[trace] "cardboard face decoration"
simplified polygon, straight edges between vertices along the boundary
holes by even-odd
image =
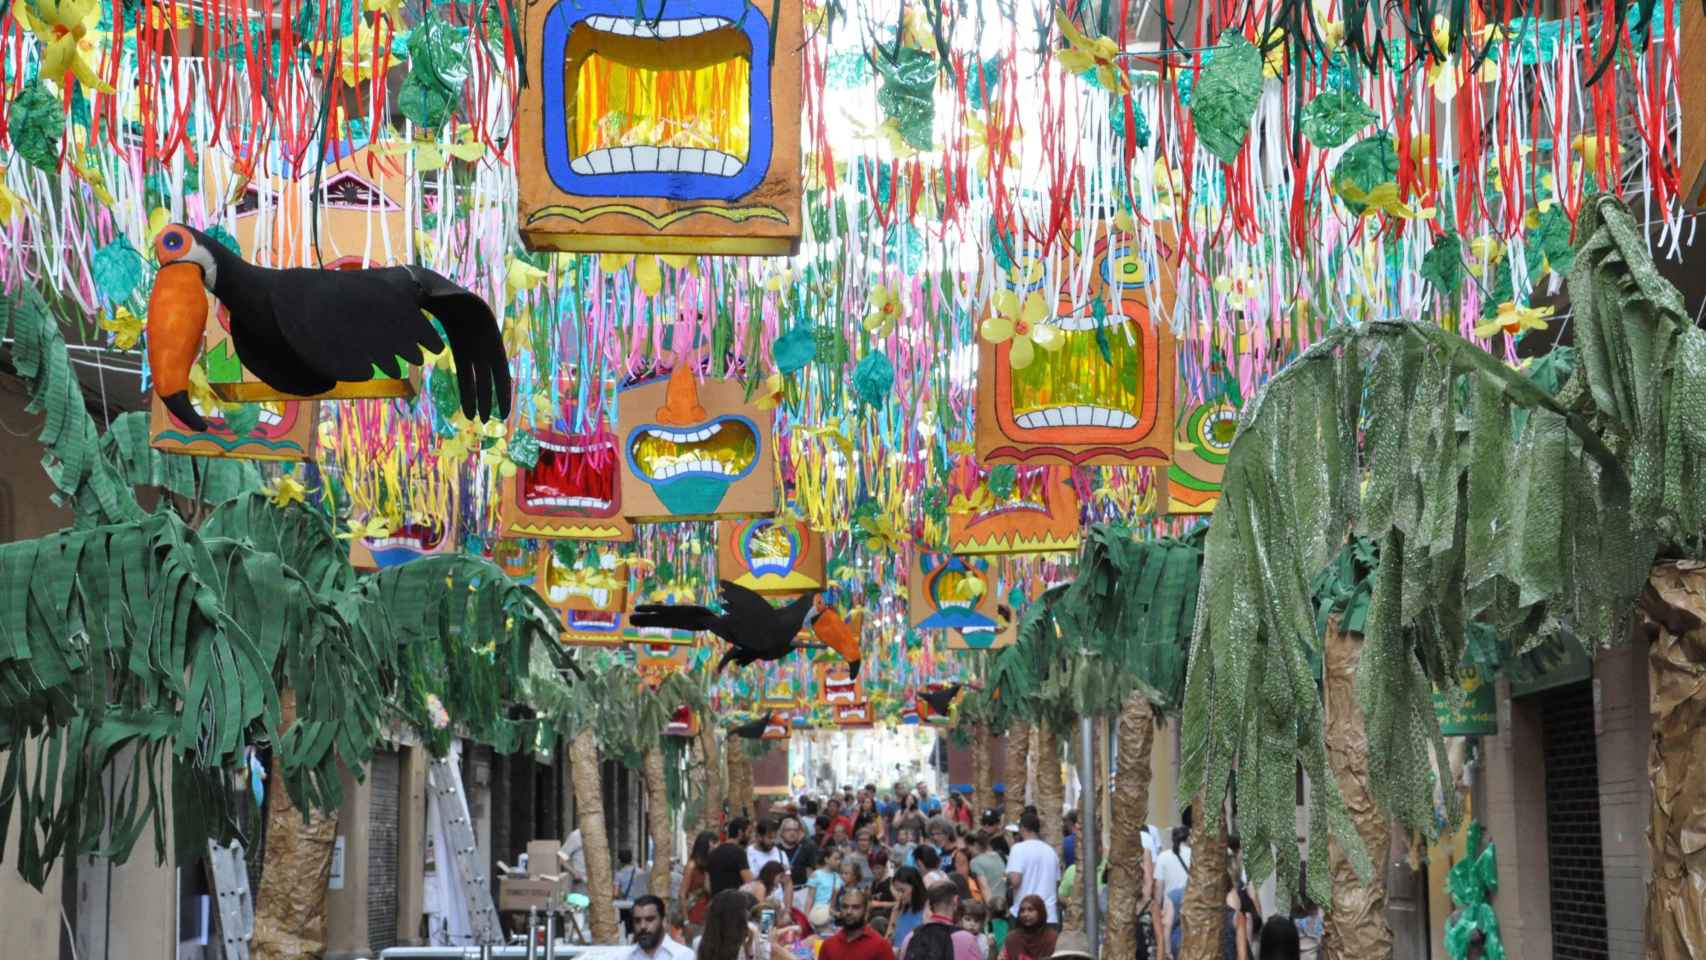
[[[995,626],[978,629],[965,629],[950,631],[946,647],[950,650],[992,650],[1005,648],[1017,642],[1017,612],[1007,599],[1003,598],[996,603]]]
[[[1223,395],[1192,407],[1181,417],[1175,441],[1174,460],[1166,470],[1166,514],[1212,514],[1219,497],[1221,481],[1238,422],[1238,409]]]
[[[922,630],[990,630],[996,628],[997,599],[995,595],[995,577],[987,558],[946,554],[931,554],[920,552],[915,559],[909,578],[909,604],[911,625]]]
[[[532,468],[518,469],[504,481],[500,501],[500,522],[506,536],[583,539],[625,543],[634,539],[632,526],[622,514],[619,450],[616,435],[601,425],[595,433],[564,434],[549,430],[535,431],[539,446],[539,458]]]
[[[489,558],[510,578],[523,585],[533,585],[539,572],[541,564],[536,545],[528,541],[501,539],[491,542],[488,551]]]
[[[690,650],[685,647],[670,645],[655,646],[649,645],[635,646],[635,668],[642,682],[654,690],[661,686],[665,679],[672,674],[687,672],[690,664]]]
[[[775,676],[768,675],[768,671],[780,665],[767,663],[763,665],[767,672],[759,687],[758,701],[760,706],[773,709],[792,710],[800,706],[802,699],[793,671],[777,669]]]
[[[854,727],[870,727],[874,725],[874,716],[870,703],[864,699],[856,702],[836,704],[832,709],[834,722],[837,726],[845,728]]]
[[[979,461],[989,463],[1127,466],[1164,463],[1169,459],[1172,439],[1175,348],[1172,330],[1165,318],[1150,316],[1149,296],[1152,285],[1162,309],[1171,312],[1172,282],[1166,270],[1155,267],[1134,238],[1120,236],[1096,243],[1088,286],[1082,300],[1064,292],[1048,322],[1061,332],[1059,349],[1030,348],[1029,338],[1021,332],[997,344],[980,336],[976,436]],[[1040,267],[1031,273],[1020,269],[1013,291],[1019,303],[1049,287]],[[1025,340],[1016,363],[1015,342]]]
[[[411,514],[394,523],[384,524],[376,518],[368,518],[364,521],[370,530],[377,525],[381,529],[350,539],[350,563],[356,570],[369,571],[389,568],[429,555],[453,553],[459,548],[453,519],[459,515],[459,492],[452,485],[449,497],[449,506],[444,515]]]
[[[759,593],[798,593],[823,588],[825,563],[823,540],[802,521],[790,523],[767,519],[726,521],[718,525],[718,576]]]
[[[663,731],[663,736],[680,737],[693,737],[699,734],[699,718],[690,706],[683,705],[676,708],[672,713]]]
[[[667,0],[540,0],[527,13],[529,76],[535,80],[522,91],[518,112],[520,229],[529,248],[571,251],[781,255],[796,252],[801,234],[801,0]]]
[[[977,479],[970,495],[958,494],[949,509],[948,549],[959,554],[1008,554],[1076,551],[1080,542],[1079,499],[1064,469],[1050,467],[1024,473],[1016,477],[993,474]],[[991,487],[991,478],[1003,492],[999,497]]]
[[[629,623],[622,628],[623,639],[630,643],[654,646],[666,645],[681,646],[693,645],[697,636],[693,632],[660,627],[636,627]],[[631,613],[634,607],[640,604],[694,604],[699,602],[697,596],[687,585],[678,583],[660,585],[644,591],[629,591],[627,612]]]
[[[713,380],[699,383],[686,365],[678,366],[668,378],[646,381],[619,392],[622,469],[621,484],[622,510],[631,519],[641,521],[736,518],[771,515],[775,511],[775,481],[770,450],[771,415],[746,402],[744,387],[734,380]]]
[[[573,646],[615,646],[627,640],[623,632],[626,601],[626,573],[619,565],[617,551],[588,545],[565,545],[562,558],[552,546],[540,550],[539,567],[535,588],[564,622],[558,642]]]
[[[825,663],[814,664],[820,703],[832,708],[844,705],[865,702],[865,695],[859,680],[851,676],[845,663]]]

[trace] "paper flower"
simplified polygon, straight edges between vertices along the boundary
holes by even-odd
[[[994,504],[994,498],[987,486],[980,484],[969,496],[963,493],[955,492],[947,508],[949,513],[962,516],[973,515],[988,509]]]
[[[879,282],[872,285],[867,298],[867,312],[863,322],[864,328],[874,336],[883,337],[892,332],[903,311],[903,302],[898,289],[892,285]]]
[[[26,202],[5,185],[6,168],[0,165],[0,225],[7,224],[25,213],[34,214]]]
[[[304,504],[305,486],[291,474],[283,474],[262,488],[262,492],[267,495],[273,506],[283,508],[292,503]]]
[[[1034,358],[1034,346],[1053,352],[1062,345],[1064,338],[1057,328],[1042,321],[1049,315],[1047,303],[1039,292],[1033,292],[1021,302],[1017,294],[1011,291],[999,291],[992,300],[993,314],[981,323],[981,332],[984,338],[994,344],[1011,342],[1009,363],[1012,369],[1022,369],[1029,366]]]
[[[697,260],[691,256],[677,255],[645,255],[605,253],[599,257],[600,270],[608,274],[617,274],[628,267],[633,266],[635,285],[649,296],[658,296],[661,291],[663,282],[662,267],[666,265],[676,269],[686,268],[697,273]]]
[[[1474,336],[1489,337],[1501,331],[1514,337],[1530,330],[1545,330],[1549,326],[1545,319],[1554,314],[1555,308],[1550,306],[1542,307],[1521,306],[1509,301],[1501,304],[1495,317],[1474,327]]]
[[[308,45],[313,53],[325,61],[335,52],[340,69],[339,76],[345,84],[352,87],[372,78],[386,67],[395,65],[390,55],[394,30],[388,19],[371,20],[361,19],[356,22],[353,30],[335,42],[323,40],[311,41]]]
[[[1267,78],[1279,78],[1284,74],[1288,57],[1288,49],[1285,30],[1277,26],[1270,29],[1260,46],[1265,49],[1263,56],[1263,75]]]
[[[772,372],[754,394],[754,406],[761,410],[771,410],[779,406],[783,398],[784,380],[781,374]]]
[[[1359,216],[1368,216],[1375,212],[1382,212],[1403,220],[1430,219],[1436,214],[1432,207],[1416,206],[1404,202],[1400,197],[1396,182],[1389,181],[1377,184],[1365,193],[1352,180],[1346,179],[1338,183],[1338,192],[1345,201],[1364,204]]]
[[[1487,267],[1497,264],[1504,257],[1505,247],[1501,240],[1489,234],[1484,234],[1473,239],[1469,245],[1471,255],[1467,264],[1468,272],[1477,277],[1481,277]]]
[[[1571,143],[1572,150],[1579,154],[1588,172],[1597,176],[1601,151],[1603,142],[1597,134],[1581,133],[1575,136]]]
[[[127,307],[120,305],[115,309],[110,317],[103,316],[99,322],[101,328],[113,334],[113,347],[119,350],[129,350],[135,347],[142,332],[142,321]]]
[[[1117,62],[1119,47],[1115,41],[1105,36],[1090,38],[1075,26],[1062,8],[1057,7],[1055,11],[1056,23],[1069,46],[1056,52],[1057,59],[1063,68],[1075,74],[1091,73],[1100,87],[1117,95],[1124,95],[1129,89],[1129,80]]]
[[[100,21],[101,5],[97,0],[15,0],[12,7],[16,19],[34,34],[42,44],[39,76],[63,85],[66,75],[71,74],[86,88],[112,94],[114,88],[102,80],[87,58],[96,54],[95,36],[100,32],[92,30]]]
[[[380,539],[388,536],[396,525],[392,519],[378,514],[365,520],[349,519],[347,530],[338,534],[338,538],[348,540],[359,539]]]
[[[449,714],[436,694],[428,693],[425,699],[425,705],[429,720],[434,729],[442,730],[449,726]]]
[[[506,256],[505,286],[511,300],[520,294],[537,288],[548,279],[549,273],[511,254]]]

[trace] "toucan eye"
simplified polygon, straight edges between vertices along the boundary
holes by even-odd
[[[162,244],[166,250],[175,252],[181,249],[184,244],[184,237],[179,232],[169,232],[162,237]]]

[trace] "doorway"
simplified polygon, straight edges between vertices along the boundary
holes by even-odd
[[[1600,823],[1599,776],[1592,683],[1578,682],[1540,693],[1544,746],[1547,839],[1550,875],[1550,898],[1554,960],[1605,960],[1609,955]]]

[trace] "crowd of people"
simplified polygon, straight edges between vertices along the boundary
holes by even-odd
[[[1003,824],[994,809],[977,816],[961,794],[935,798],[926,787],[897,786],[885,797],[873,787],[784,803],[756,820],[736,815],[719,835],[706,830],[696,837],[668,913],[660,898],[645,896],[634,901],[633,924],[638,960],[831,960],[1047,960],[1095,957],[1081,933],[1062,931],[1062,912],[1073,905],[1078,876],[1076,818],[1068,811],[1060,849],[1044,841],[1038,811],[1027,807],[1016,823]],[[1317,957],[1322,933],[1321,912],[1310,905],[1263,920],[1259,897],[1244,875],[1234,837],[1222,940],[1224,960],[1290,960]],[[1192,870],[1188,821],[1165,839],[1155,827],[1145,829],[1136,957],[1117,960],[1177,960],[1183,936],[1182,898]],[[1099,903],[1107,911],[1105,864],[1098,878]],[[679,942],[664,933],[666,924],[678,931]]]

